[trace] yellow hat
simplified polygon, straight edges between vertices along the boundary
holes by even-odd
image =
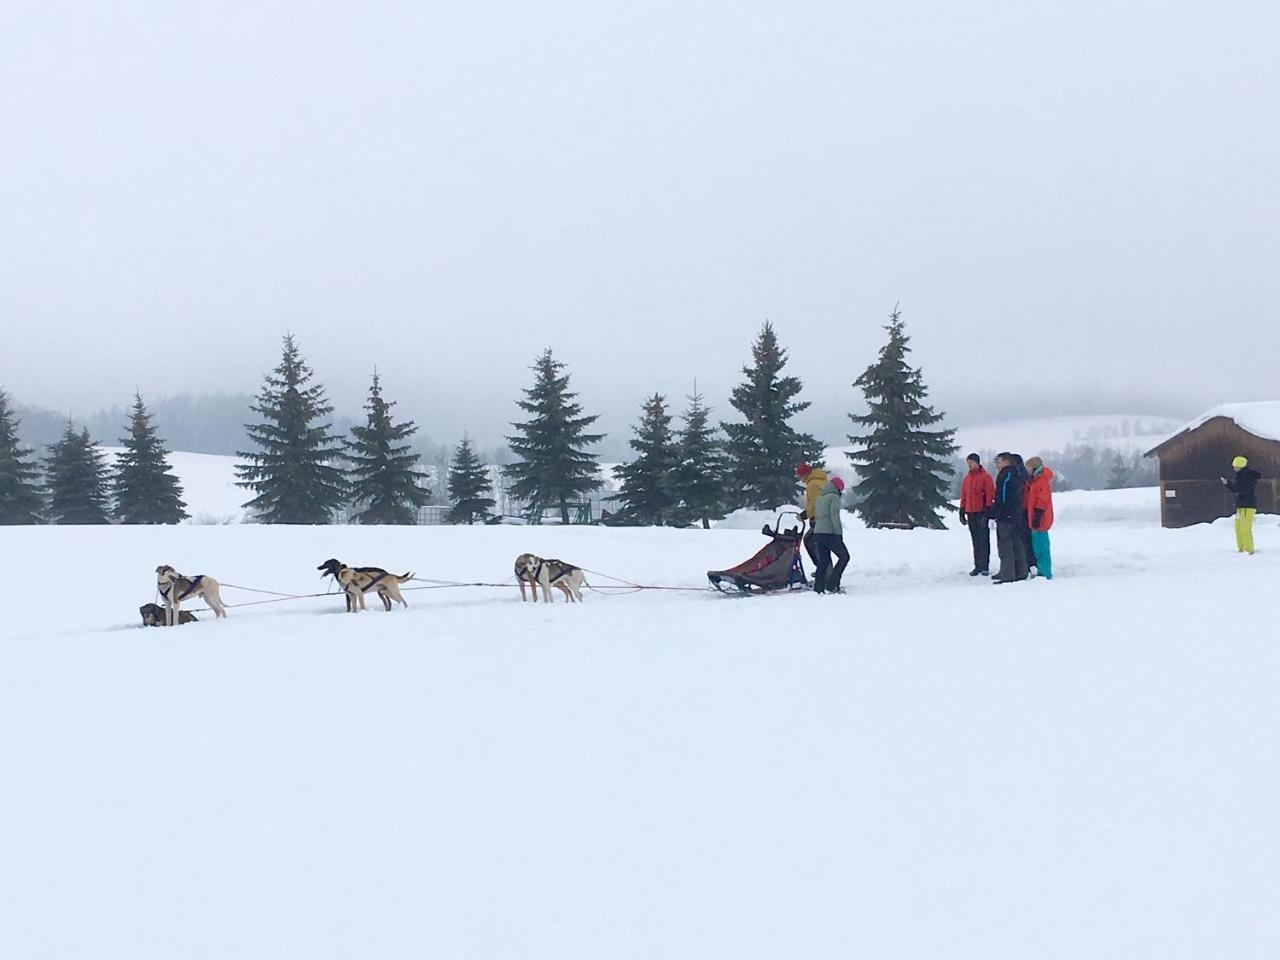
[[[1236,456],[1232,462],[1232,467],[1238,470],[1247,467],[1249,461],[1243,456]]]

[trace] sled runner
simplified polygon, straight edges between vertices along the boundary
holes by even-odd
[[[770,592],[808,585],[801,558],[800,550],[805,520],[802,513],[787,511],[780,514],[772,527],[766,524],[762,529],[763,535],[770,538],[770,542],[747,561],[725,570],[708,571],[708,579],[717,590],[728,593],[730,585],[745,594]],[[797,526],[783,530],[783,517],[794,517],[798,522]]]

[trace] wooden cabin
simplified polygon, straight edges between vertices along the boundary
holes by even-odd
[[[1159,469],[1162,527],[1179,528],[1231,516],[1235,510],[1234,496],[1222,483],[1222,478],[1233,475],[1232,460],[1237,456],[1246,456],[1250,466],[1262,475],[1257,488],[1259,513],[1280,514],[1280,401],[1226,404],[1212,409],[1145,455],[1158,458]]]

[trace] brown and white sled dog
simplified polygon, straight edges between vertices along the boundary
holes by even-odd
[[[346,594],[347,612],[355,612],[359,609],[366,609],[364,595],[371,590],[376,590],[387,612],[391,610],[393,600],[407,608],[407,602],[401,594],[400,585],[413,579],[412,571],[400,576],[378,567],[349,567],[332,558],[317,567],[322,572],[322,576],[333,576]]]
[[[225,618],[227,614],[220,598],[219,586],[216,580],[206,575],[200,575],[188,578],[178,573],[171,565],[161,565],[156,568],[158,590],[165,603],[165,625],[174,625],[179,622],[180,605],[182,601],[192,597],[201,597],[214,612],[216,618]]]
[[[516,558],[514,568],[515,575],[519,584],[522,602],[526,599],[525,586],[530,584],[533,602],[537,602],[539,588],[546,603],[552,602],[551,588],[555,587],[563,593],[567,602],[582,602],[581,589],[584,583],[583,572],[580,568],[557,559],[546,559],[525,552]]]

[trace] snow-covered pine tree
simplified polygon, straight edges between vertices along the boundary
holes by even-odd
[[[236,464],[237,485],[250,490],[256,495],[245,504],[262,522],[289,524],[324,524],[332,521],[335,513],[347,502],[347,488],[341,468],[334,465],[342,456],[341,440],[330,434],[330,424],[317,422],[333,411],[320,384],[309,385],[313,374],[302,358],[291,334],[284,336],[281,363],[264,377],[264,385],[251,409],[263,417],[263,422],[246,426],[249,438],[261,448],[261,452],[239,452],[248,463]]]
[[[725,478],[723,446],[715,426],[710,423],[711,411],[695,387],[695,392],[687,398],[689,404],[682,416],[682,422],[676,441],[679,462],[674,475],[674,491],[677,503],[672,524],[683,526],[700,522],[704,529],[710,529],[710,521],[723,518],[725,514]]]
[[[745,422],[720,424],[727,438],[725,446],[728,506],[770,509],[795,501],[800,488],[794,472],[797,463],[820,463],[823,455],[822,446],[813,436],[797,432],[788,422],[794,415],[808,408],[809,402],[796,400],[803,386],[798,377],[781,375],[788,355],[780,346],[772,325],[766,321],[752,348],[753,364],[743,368],[746,380],[732,391],[731,404],[742,416]]]
[[[116,519],[128,524],[175,524],[188,517],[179,480],[171,471],[166,459],[168,452],[151,422],[151,416],[138,392],[131,413],[127,436],[121,439],[123,450],[116,455],[112,484],[115,501],[114,512]]]
[[[19,443],[17,433],[18,422],[4,392],[0,390],[0,525],[25,525],[42,523],[43,496],[40,484],[40,468],[31,458],[34,452]]]
[[[109,524],[108,472],[102,452],[91,439],[87,427],[77,432],[69,420],[62,437],[48,447],[49,455],[45,460],[48,497],[47,513],[53,524]]]
[[[519,407],[532,416],[527,422],[513,423],[518,435],[506,438],[517,461],[503,468],[504,474],[511,480],[510,495],[529,503],[536,509],[558,506],[563,524],[569,522],[568,503],[602,486],[596,456],[584,449],[603,440],[604,434],[589,434],[584,431],[597,420],[597,416],[582,416],[582,406],[574,401],[578,394],[568,391],[569,376],[548,347],[531,368],[535,373],[534,386],[523,391],[526,399],[517,401]]]
[[[346,441],[346,458],[350,462],[349,481],[356,522],[368,525],[386,524],[411,525],[415,523],[417,508],[429,502],[431,492],[422,485],[428,478],[426,473],[417,469],[419,458],[404,441],[419,429],[412,420],[395,423],[390,415],[395,402],[386,400],[382,395],[379,375],[374,371],[366,404],[367,420],[365,426],[352,426],[354,440]]]
[[[927,430],[945,418],[924,403],[928,393],[920,371],[906,365],[909,339],[896,306],[885,329],[890,335],[877,360],[853,384],[864,392],[870,411],[864,416],[850,414],[850,419],[870,432],[847,437],[858,448],[848,454],[857,467],[861,479],[854,489],[858,501],[853,509],[871,526],[944,528],[939,512],[952,509],[948,497],[950,478],[953,472],[950,462],[958,448],[953,444],[954,430]]]
[[[613,499],[621,505],[620,518],[630,523],[659,526],[670,523],[677,501],[674,486],[675,473],[679,465],[679,455],[671,426],[672,418],[667,409],[665,397],[656,393],[644,401],[641,421],[633,428],[634,436],[628,443],[637,454],[633,461],[614,467],[614,476],[620,483],[620,489]]]
[[[495,500],[491,497],[492,485],[488,469],[477,455],[468,437],[464,435],[453,456],[448,475],[448,493],[452,508],[448,516],[449,522],[455,524],[473,524],[477,518],[483,521],[495,507]]]

